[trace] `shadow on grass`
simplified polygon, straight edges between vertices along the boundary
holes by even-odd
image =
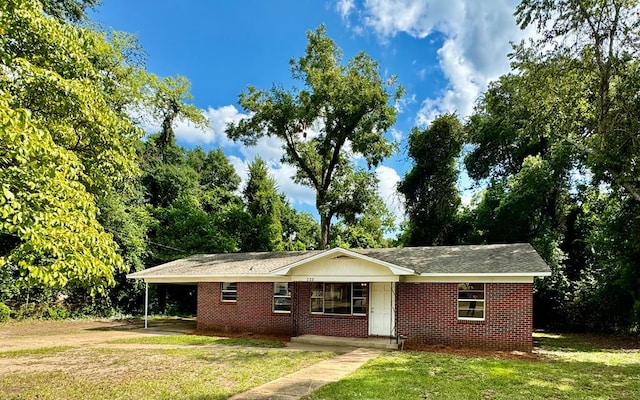
[[[144,329],[144,321],[138,318],[134,319],[120,320],[118,325],[105,327],[89,328],[86,330],[91,331],[123,331],[140,330],[144,333],[145,332],[157,334],[165,332],[169,333],[191,333],[195,331],[197,327],[197,321],[194,319],[176,319],[172,318],[162,319],[155,319],[149,320],[147,330]]]
[[[563,334],[541,333],[534,333],[534,347],[543,349],[576,352],[618,351],[640,351],[640,341],[636,338],[608,335],[582,334]]]

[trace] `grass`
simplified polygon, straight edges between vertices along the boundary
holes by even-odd
[[[148,344],[171,345],[190,345],[194,346],[213,345],[223,345],[238,346],[257,347],[280,348],[285,346],[284,342],[272,340],[264,340],[244,338],[230,338],[190,335],[167,335],[165,336],[154,336],[118,339],[109,341],[106,343],[119,344]]]
[[[313,400],[332,399],[488,399],[640,399],[640,353],[638,347],[622,346],[585,336],[537,335],[540,346],[538,359],[516,358],[499,358],[489,354],[485,356],[422,352],[405,352],[387,353],[369,362],[353,374],[338,382],[322,387],[311,396]]]
[[[55,346],[51,347],[45,347],[30,349],[26,349],[6,351],[0,351],[0,358],[11,358],[28,356],[47,355],[53,354],[65,351],[74,347],[72,346]]]
[[[124,398],[157,399],[225,399],[233,395],[331,357],[334,353],[324,352],[315,353],[276,349],[252,349],[213,345],[205,347],[125,349],[109,347],[77,347],[58,354],[40,355],[37,361],[25,353],[11,359],[13,369],[6,373],[0,364],[0,399],[113,399]]]

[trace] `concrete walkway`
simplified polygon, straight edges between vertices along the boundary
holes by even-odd
[[[313,365],[296,372],[232,397],[228,400],[295,400],[311,393],[320,387],[332,382],[337,381],[356,370],[367,361],[379,355],[382,351],[378,349],[370,349],[358,348],[348,353],[340,355]]]

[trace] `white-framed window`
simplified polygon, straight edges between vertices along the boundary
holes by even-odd
[[[273,307],[273,312],[278,313],[291,313],[291,291],[290,286],[288,282],[274,282]]]
[[[459,320],[485,320],[485,283],[459,283],[458,286],[457,314]]]
[[[237,282],[221,282],[221,301],[226,302],[237,302]]]
[[[311,286],[310,312],[314,314],[360,315],[366,315],[368,307],[368,283],[326,283],[312,283]]]

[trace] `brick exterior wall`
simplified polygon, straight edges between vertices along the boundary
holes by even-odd
[[[296,282],[293,288],[298,295],[293,300],[295,316],[295,329],[298,335],[308,334],[329,336],[350,337],[358,337],[362,338],[368,336],[368,316],[336,315],[325,315],[311,314],[310,310],[311,284],[306,282]]]
[[[398,332],[408,335],[408,342],[494,349],[530,351],[532,347],[532,284],[518,283],[485,283],[485,321],[469,321],[457,319],[457,283],[399,283],[397,287],[397,320]]]
[[[215,282],[198,284],[198,300],[197,323],[198,330],[210,330],[220,332],[256,333],[289,336],[293,335],[292,326],[292,318],[290,313],[273,313],[272,306],[274,284],[270,282],[237,282],[237,302],[221,302],[221,283]]]
[[[485,321],[465,321],[457,319],[457,283],[398,283],[396,296],[397,312],[397,331],[408,335],[408,342],[494,349],[531,351],[532,347],[532,284],[485,283]],[[237,302],[221,302],[220,282],[198,284],[198,329],[225,332],[246,332],[292,336],[307,334],[349,337],[368,337],[368,316],[315,315],[310,313],[310,283],[302,282],[291,283],[293,312],[289,313],[276,313],[272,312],[273,282],[239,282]]]

